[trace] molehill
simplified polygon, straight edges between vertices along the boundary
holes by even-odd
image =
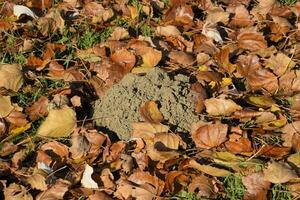
[[[131,123],[136,122],[143,121],[139,109],[147,100],[154,100],[160,105],[159,109],[163,115],[168,124],[175,127],[175,131],[182,132],[189,132],[191,123],[198,121],[199,117],[194,112],[194,102],[193,98],[195,94],[190,89],[189,77],[181,74],[177,75],[171,79],[166,72],[159,68],[155,68],[144,76],[140,76],[130,73],[125,76],[119,83],[115,85],[103,97],[95,102],[94,117],[96,120],[96,125],[100,127],[104,127],[116,133],[120,139],[128,140],[131,136]]]

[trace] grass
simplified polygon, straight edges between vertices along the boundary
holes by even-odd
[[[143,23],[139,28],[140,31],[142,35],[146,37],[150,37],[153,36],[154,32],[154,31],[151,26],[150,26],[145,23]]]
[[[232,200],[238,200],[243,199],[244,194],[246,190],[245,186],[242,184],[242,180],[240,175],[232,175],[232,174],[224,178],[223,182],[225,191],[226,193],[226,198]]]
[[[201,200],[201,198],[197,197],[198,196],[194,193],[192,193],[185,191],[181,191],[180,193],[173,197],[171,197],[171,200]]]
[[[293,5],[293,4],[297,3],[297,0],[278,0],[278,2],[279,2],[283,5]]]
[[[272,187],[271,191],[272,195],[272,200],[292,200],[292,195],[288,190],[288,188],[284,185],[280,184],[276,184]]]
[[[77,41],[77,47],[81,49],[85,49],[93,47],[95,44],[104,42],[108,39],[110,35],[113,31],[112,27],[107,27],[100,33],[96,32],[95,30],[91,29],[90,28],[81,35],[78,36]]]

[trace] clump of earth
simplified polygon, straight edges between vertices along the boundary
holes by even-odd
[[[130,138],[132,130],[130,123],[144,121],[140,113],[140,108],[147,100],[153,100],[158,103],[160,112],[162,113],[166,122],[170,125],[174,127],[174,131],[181,132],[189,132],[192,123],[198,121],[199,117],[194,112],[194,98],[195,94],[191,90],[189,81],[189,77],[181,74],[175,76],[171,78],[168,74],[161,69],[155,67],[144,76],[140,76],[130,73],[125,76],[120,82],[108,90],[105,96],[95,102],[94,116],[97,126],[106,128],[116,133],[120,139],[126,140]]]

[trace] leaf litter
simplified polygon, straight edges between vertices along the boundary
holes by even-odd
[[[56,1],[19,0],[0,2],[0,177],[0,199],[196,199],[298,199],[300,195],[299,173],[300,167],[300,117],[299,26],[298,21],[300,2],[283,0],[226,0],[218,1],[204,0],[196,1],[186,0],[126,1],[60,0]]]

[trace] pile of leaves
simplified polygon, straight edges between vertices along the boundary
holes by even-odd
[[[300,76],[299,66],[300,52],[300,4],[292,0],[141,0],[105,0],[101,1],[85,0],[10,0],[0,2],[0,142],[0,199],[13,199],[135,199],[139,200],[162,199],[275,199],[300,199]],[[173,74],[183,73],[191,77],[192,89],[195,93],[195,112],[203,119],[192,125],[190,133],[174,133],[166,123],[155,101],[149,101],[140,106],[144,122],[132,122],[133,131],[130,141],[119,140],[108,130],[99,130],[93,123],[92,113],[93,103],[128,73],[144,74],[154,67],[159,67]]]

